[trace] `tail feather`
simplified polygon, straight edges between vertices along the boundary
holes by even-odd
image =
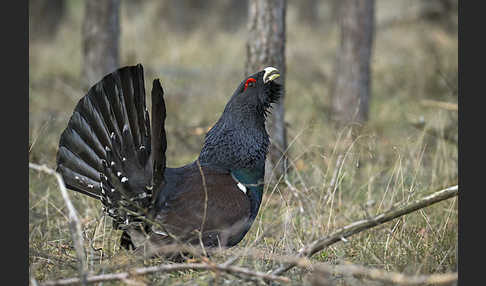
[[[150,202],[153,172],[150,120],[146,106],[143,70],[141,65],[122,68],[106,76],[89,90],[87,94],[77,104],[65,130],[61,135],[57,157],[58,170],[63,177],[67,186],[76,191],[100,199],[106,207],[107,212],[119,222],[125,222],[130,219],[130,215],[121,209],[120,205],[128,206],[129,209],[136,212],[146,207]],[[156,142],[165,141],[165,132],[160,137]],[[157,159],[163,157],[165,167],[165,147],[163,155],[157,155]]]
[[[101,199],[101,195],[99,195],[101,188],[100,183],[89,178],[74,170],[62,165],[58,167],[57,171],[63,175],[64,181],[67,187],[78,192],[89,196],[94,198]],[[86,188],[89,188],[90,185],[94,187],[90,191],[86,191]]]
[[[59,163],[63,165],[62,166],[79,173],[83,173],[83,177],[85,177],[95,181],[99,179],[99,171],[92,167],[89,162],[84,161],[81,156],[71,150],[75,149],[74,148],[70,150],[64,146],[61,146],[59,150],[59,156],[64,159]],[[75,146],[83,146],[81,145],[72,145]],[[87,187],[90,188],[92,187]]]
[[[165,103],[163,98],[164,92],[159,80],[153,80],[152,97],[152,125],[153,131],[152,144],[154,152],[152,160],[153,160],[153,186],[155,191],[159,190],[161,185],[163,184],[166,164],[166,159],[165,155],[167,146],[165,127],[166,111]]]
[[[86,96],[82,98],[76,107],[66,130],[68,130],[69,127],[74,128],[79,125],[79,128],[85,130],[89,137],[100,142],[101,146],[101,153],[102,157],[106,156],[104,149],[104,146],[112,146],[109,138],[108,127],[98,108],[96,106],[92,101],[94,101],[90,98],[95,96],[87,96],[91,93],[88,92]],[[75,114],[79,114],[79,121],[77,115]]]
[[[92,126],[90,124],[79,111],[75,111],[72,116],[72,130],[78,133],[79,135],[86,144],[92,148],[98,158],[102,158],[106,155],[103,146],[109,144],[107,135],[104,141],[101,135],[103,135],[103,133],[99,131],[103,129],[98,130]],[[91,136],[95,134],[98,136]]]

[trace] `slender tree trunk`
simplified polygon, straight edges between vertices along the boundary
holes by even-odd
[[[332,99],[332,117],[340,124],[355,122],[364,123],[368,118],[368,114],[371,82],[370,79],[371,74],[370,63],[374,33],[374,0],[343,0],[339,6],[339,23],[341,35],[339,48],[336,59],[334,70],[335,80],[331,91]]]
[[[120,27],[119,17],[120,15],[120,0],[85,0],[85,13],[83,25],[83,54],[84,58],[83,67],[83,78],[87,81],[84,83],[90,86],[100,80],[103,76],[119,67],[119,49]]]
[[[287,4],[286,0],[249,0],[248,28],[249,32],[247,44],[247,60],[245,69],[247,75],[263,69],[269,66],[275,67],[280,71],[282,84],[284,84],[286,71],[285,56],[286,28],[285,22],[286,16],[286,8]],[[271,142],[268,158],[266,164],[266,177],[270,179],[273,170],[277,180],[286,170],[286,161],[284,155],[287,146],[285,122],[284,121],[284,95],[283,93],[279,104],[275,105],[269,118],[267,124]]]

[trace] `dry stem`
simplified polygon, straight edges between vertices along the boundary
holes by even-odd
[[[63,180],[61,175],[54,170],[50,168],[45,165],[40,165],[33,163],[29,162],[29,168],[42,172],[55,176],[64,201],[68,210],[69,214],[69,224],[74,245],[79,264],[80,279],[81,285],[86,285],[86,273],[85,254],[83,244],[83,240],[80,222],[75,209],[70,199]]]

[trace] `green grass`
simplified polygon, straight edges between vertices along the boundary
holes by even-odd
[[[287,180],[294,190],[283,182],[267,185],[258,217],[248,234],[235,250],[251,246],[268,253],[291,255],[306,244],[354,221],[386,210],[396,203],[405,203],[457,182],[457,142],[445,141],[441,136],[451,130],[457,136],[457,112],[421,105],[422,98],[457,103],[457,35],[450,35],[435,26],[419,21],[377,30],[372,63],[373,79],[369,121],[357,138],[349,135],[349,127],[335,129],[329,120],[329,88],[332,78],[332,67],[338,36],[336,27],[331,26],[321,29],[306,27],[297,21],[294,10],[290,7],[288,12],[287,67],[285,104],[291,169]],[[166,124],[168,135],[168,166],[180,166],[195,159],[202,143],[204,131],[216,121],[230,95],[243,77],[246,35],[245,26],[233,33],[215,32],[211,22],[188,34],[171,33],[169,27],[156,24],[155,2],[148,3],[139,15],[130,18],[122,8],[121,61],[123,65],[141,62],[146,70],[146,86],[150,88],[153,77],[159,77],[165,90],[168,113]],[[408,274],[425,274],[455,271],[457,261],[457,199],[453,198],[353,236],[346,243],[340,242],[315,255],[312,259],[333,263],[345,261]],[[81,8],[76,1],[70,1],[69,15],[54,40],[47,43],[31,42],[29,53],[29,161],[55,167],[55,156],[59,137],[69,118],[76,103],[85,92],[81,86]],[[29,186],[29,265],[33,275],[39,281],[77,276],[75,255],[67,221],[67,212],[54,179],[30,170]],[[82,222],[90,272],[95,274],[121,271],[145,265],[154,265],[164,262],[156,259],[142,262],[117,247],[120,232],[111,229],[111,220],[102,213],[99,202],[75,192],[69,192]],[[148,275],[141,280],[155,284],[212,285],[215,281],[244,281],[225,274],[218,278],[214,273],[203,271],[182,271],[177,273]],[[264,272],[277,267],[278,263],[267,260],[240,259],[236,264]],[[286,274],[297,285],[310,284],[311,272],[294,268]],[[211,259],[219,263],[232,256],[230,250]],[[389,11],[378,6],[377,12],[381,20]],[[425,123],[424,130],[413,126],[421,117]],[[336,172],[338,156],[343,158],[341,171]],[[334,176],[337,183],[334,189],[328,188]],[[428,135],[432,129],[440,136]],[[263,238],[253,242],[263,233]]]

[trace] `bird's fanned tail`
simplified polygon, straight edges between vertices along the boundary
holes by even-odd
[[[58,171],[62,175],[67,187],[81,193],[100,199],[103,203],[108,214],[114,218],[116,224],[129,222],[133,213],[140,213],[145,211],[151,202],[153,165],[151,156],[152,148],[152,140],[149,115],[146,107],[143,69],[141,65],[122,68],[106,76],[91,88],[76,106],[67,127],[61,135],[57,157]],[[158,138],[156,142],[165,141],[165,132],[163,132],[164,139]],[[165,168],[165,151],[163,156]]]

